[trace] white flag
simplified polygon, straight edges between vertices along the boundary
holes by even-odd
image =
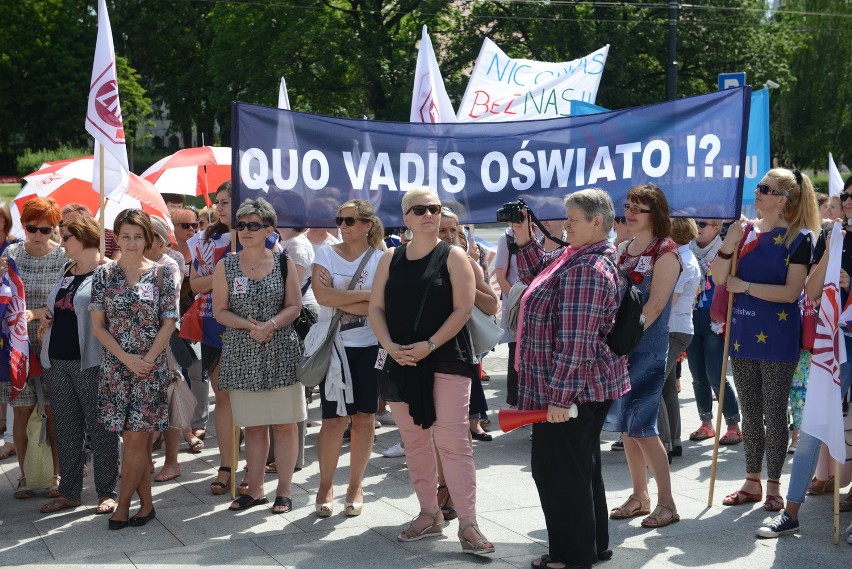
[[[283,109],[290,110],[290,106],[288,94],[285,79],[284,77],[281,77],[279,92],[278,105],[278,109]]]
[[[410,122],[423,123],[456,123],[456,115],[446,91],[429,35],[425,24],[422,29],[422,34],[416,67],[412,103],[410,115]]]
[[[111,29],[105,0],[98,0],[98,32],[85,127],[95,139],[93,186],[97,192],[100,188],[100,146],[104,149],[104,164],[105,176],[103,181],[106,196],[114,200],[119,200],[126,190],[129,180],[129,170],[119,96],[116,65]]]
[[[609,45],[576,60],[556,63],[510,58],[491,39],[485,38],[458,111],[458,122],[501,122],[557,118],[571,115],[571,101],[582,101],[594,104],[608,53]]]
[[[829,255],[824,285],[817,324],[801,430],[813,436],[826,444],[832,457],[841,462],[846,461],[846,451],[840,387],[840,365],[846,361],[845,344],[839,325],[842,311],[839,280],[843,243],[840,223],[835,222],[832,233],[829,249],[825,254]]]
[[[843,190],[843,181],[839,171],[834,161],[831,153],[829,153],[829,166],[828,164],[829,182],[828,195],[831,197],[840,194]]]

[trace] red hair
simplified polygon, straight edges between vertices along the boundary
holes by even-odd
[[[37,221],[44,220],[48,221],[50,225],[55,227],[61,219],[61,213],[58,203],[52,198],[40,198],[36,197],[27,201],[22,208],[21,219],[21,224],[30,224]]]

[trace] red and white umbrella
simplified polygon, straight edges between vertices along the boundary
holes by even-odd
[[[219,185],[231,179],[231,147],[221,147],[201,146],[203,147],[182,149],[162,159],[143,172],[142,177],[154,184],[160,193],[180,194],[194,196],[205,196],[216,191]]]
[[[98,217],[100,204],[99,193],[93,189],[92,182],[94,156],[77,158],[45,163],[40,169],[24,177],[26,183],[19,194],[13,200],[12,209],[14,232],[18,237],[24,237],[20,223],[20,211],[27,201],[36,197],[50,197],[56,200],[60,207],[72,203],[79,203],[86,206]],[[171,227],[170,215],[161,195],[151,183],[131,172],[127,192],[119,201],[108,200],[105,209],[105,227],[111,228],[118,213],[125,209],[132,208],[141,209],[150,215],[162,218]]]

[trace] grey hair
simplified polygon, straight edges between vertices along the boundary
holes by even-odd
[[[566,209],[573,208],[578,208],[583,212],[587,221],[591,221],[596,216],[602,216],[604,229],[607,233],[612,230],[615,215],[613,202],[608,194],[601,189],[595,188],[591,188],[575,192],[565,197],[564,204]]]
[[[414,200],[419,197],[430,196],[435,198],[440,204],[440,199],[435,191],[426,186],[419,186],[406,191],[402,199],[402,211],[404,216],[410,208]]]
[[[237,211],[236,217],[239,219],[255,214],[259,216],[263,223],[275,227],[277,223],[277,216],[275,211],[271,204],[261,197],[255,200],[250,199],[246,200],[242,203]]]

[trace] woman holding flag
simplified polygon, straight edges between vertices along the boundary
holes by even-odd
[[[723,505],[737,505],[762,501],[761,470],[765,453],[768,477],[765,510],[775,512],[784,508],[780,490],[780,476],[786,458],[788,434],[786,411],[789,391],[800,354],[802,326],[798,301],[803,289],[812,255],[813,233],[819,230],[819,218],[814,190],[808,177],[798,171],[778,168],[768,171],[755,190],[755,207],[762,216],[753,222],[744,218],[731,226],[711,267],[716,285],[727,284],[728,291],[735,293],[730,338],[734,382],[739,395],[743,418],[742,428],[746,458],[746,478],[741,488],[724,498]],[[733,253],[738,246],[740,252],[735,276],[731,276]]]

